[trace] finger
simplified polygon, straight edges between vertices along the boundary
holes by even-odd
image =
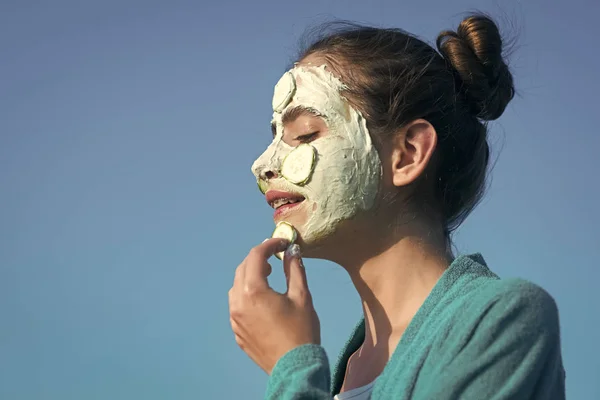
[[[290,266],[290,263],[287,257],[284,255],[283,267],[286,283],[286,287],[289,287]]]
[[[284,253],[283,262],[283,268],[286,281],[286,288],[289,288],[290,268],[291,262],[290,257],[293,256],[293,252],[290,256],[289,251],[295,246],[293,245],[288,247]],[[294,251],[293,249],[292,252]]]
[[[284,253],[283,264],[283,268],[286,280],[286,287],[290,288],[289,287],[290,274],[291,258],[300,255],[299,246],[297,245],[293,245],[288,247]]]
[[[268,238],[252,250],[256,250],[256,254],[267,259],[277,253],[286,249],[289,245],[289,241],[285,239],[281,238]]]
[[[248,288],[264,288],[268,287],[268,283],[267,279],[273,269],[267,261],[269,257],[278,252],[283,251],[289,243],[283,239],[274,238],[268,240],[253,248],[243,264],[244,271],[243,271],[245,287]]]
[[[285,252],[284,261],[284,270],[286,273],[287,286],[288,290],[287,292],[289,296],[298,298],[304,296],[310,293],[309,291],[305,269],[301,257],[299,246],[294,244]]]
[[[236,269],[234,277],[233,287],[238,287],[242,284],[243,280],[243,275],[244,269],[243,267],[244,263],[241,263]]]
[[[270,240],[272,246],[273,241],[271,237],[262,241],[261,245],[257,246],[251,250],[249,254],[239,266],[236,270],[234,278],[234,287],[243,287],[245,283],[245,272],[249,259],[255,261],[263,258],[267,259],[271,256],[266,254],[270,251],[268,246],[266,249],[262,245]],[[264,266],[268,269],[262,273],[266,276],[270,275],[271,271],[271,266],[267,264],[268,265]]]

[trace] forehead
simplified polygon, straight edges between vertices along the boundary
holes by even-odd
[[[336,113],[343,112],[347,106],[346,102],[341,93],[345,88],[344,84],[331,72],[326,64],[318,66],[308,65],[301,64],[296,66],[281,77],[274,90],[273,103],[273,109],[276,117],[286,113],[297,108],[301,108],[308,109],[321,115],[326,116]]]
[[[303,116],[313,117],[317,117],[321,115],[319,111],[315,109],[309,108],[302,106],[295,106],[286,108],[282,115],[281,120],[284,125],[297,119]]]

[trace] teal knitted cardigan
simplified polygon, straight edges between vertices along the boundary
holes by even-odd
[[[565,399],[565,374],[562,363],[560,344],[558,311],[554,299],[540,287],[520,279],[501,279],[488,269],[480,254],[458,257],[444,273],[407,328],[386,366],[373,387],[371,400],[395,399],[436,400]],[[266,399],[290,400],[330,400],[340,391],[348,359],[365,340],[364,318],[358,324],[343,349],[331,377],[328,359],[323,347],[312,344],[302,345],[286,353],[276,364],[269,378]]]

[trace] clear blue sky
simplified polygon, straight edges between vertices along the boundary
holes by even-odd
[[[492,142],[499,157],[487,198],[460,230],[455,240],[460,253],[482,252],[493,270],[504,277],[523,277],[542,285],[559,303],[568,394],[571,399],[600,399],[600,294],[599,181],[598,177],[600,61],[597,45],[600,4],[597,0],[545,1],[495,1],[397,1],[149,1],[10,1],[0,3],[0,398],[9,400],[128,399],[262,399],[267,376],[236,347],[229,327],[227,297],[235,268],[251,247],[261,242],[272,230],[271,211],[257,189],[249,167],[270,141],[270,106],[273,86],[295,53],[298,38],[309,24],[335,17],[406,29],[432,41],[440,30],[456,27],[462,12],[475,8],[509,15],[520,29],[520,46],[511,60],[520,94],[492,130]],[[342,269],[328,262],[307,260],[309,282],[322,323],[323,343],[333,361],[361,312],[358,297]],[[273,286],[283,288],[282,270],[275,268]]]

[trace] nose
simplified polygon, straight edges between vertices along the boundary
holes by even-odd
[[[282,147],[283,142],[279,141],[279,142],[274,141],[269,146],[253,164],[252,169],[253,174],[258,178],[264,181],[272,180],[281,176],[280,172],[282,160],[288,152],[286,148]]]
[[[256,172],[258,172],[258,176],[261,180],[266,181],[274,179],[278,177],[278,174],[275,169],[271,166],[265,166],[265,167]]]
[[[278,162],[277,162],[271,158],[261,157],[254,164],[252,168],[254,175],[261,180],[266,181],[274,179],[278,177],[279,173]]]

